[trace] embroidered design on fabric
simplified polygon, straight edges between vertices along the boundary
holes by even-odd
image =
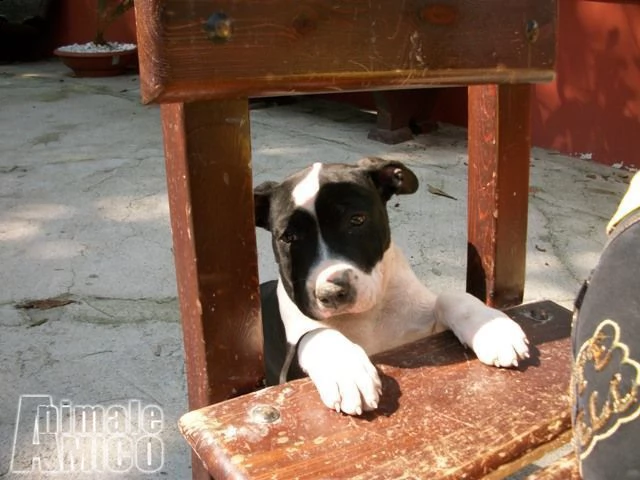
[[[587,457],[598,442],[611,436],[621,425],[632,421],[640,415],[640,405],[638,401],[638,392],[640,380],[640,364],[629,357],[629,347],[620,340],[620,326],[615,322],[608,319],[599,324],[593,336],[582,345],[576,357],[573,378],[573,389],[577,397],[581,400],[578,405],[575,420],[575,435],[582,459]],[[589,383],[585,378],[585,368],[595,377],[608,378],[608,391],[604,392],[593,391],[585,398]]]

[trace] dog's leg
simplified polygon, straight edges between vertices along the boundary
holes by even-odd
[[[445,293],[438,296],[436,302],[436,315],[439,322],[451,329],[461,342],[473,349],[480,361],[486,364],[501,367],[518,366],[518,360],[529,357],[528,341],[520,326],[502,312],[487,306],[476,298],[466,293]]]
[[[381,392],[381,384],[378,373],[363,349],[336,330],[325,327],[323,323],[312,319],[304,315],[291,300],[279,281],[277,293],[281,316],[284,324],[288,342],[293,345],[298,344],[298,362],[303,371],[308,374],[315,385],[324,404],[329,408],[353,415],[359,415],[364,411],[376,410]]]

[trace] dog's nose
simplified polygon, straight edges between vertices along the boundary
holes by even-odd
[[[333,308],[350,303],[353,299],[353,294],[351,284],[351,270],[345,270],[336,273],[327,278],[322,284],[317,286],[316,291],[316,296],[318,300],[324,307]]]

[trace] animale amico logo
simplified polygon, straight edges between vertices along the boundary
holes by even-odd
[[[132,399],[125,404],[103,405],[74,405],[70,400],[62,400],[55,406],[51,395],[21,395],[19,399],[10,469],[11,473],[47,473],[96,472],[125,473],[135,470],[145,473],[152,473],[160,470],[164,463],[164,446],[160,434],[163,430],[164,414],[159,406],[151,404],[143,405],[140,400]]]

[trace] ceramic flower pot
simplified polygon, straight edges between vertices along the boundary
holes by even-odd
[[[68,47],[61,47],[54,50],[54,54],[60,58],[64,64],[72,70],[77,77],[93,77],[112,76],[119,75],[125,72],[128,67],[134,64],[137,54],[137,49],[135,45],[127,45],[127,48],[121,48],[117,47],[112,49],[104,48],[99,51],[91,51],[91,47],[75,46],[78,48]]]

